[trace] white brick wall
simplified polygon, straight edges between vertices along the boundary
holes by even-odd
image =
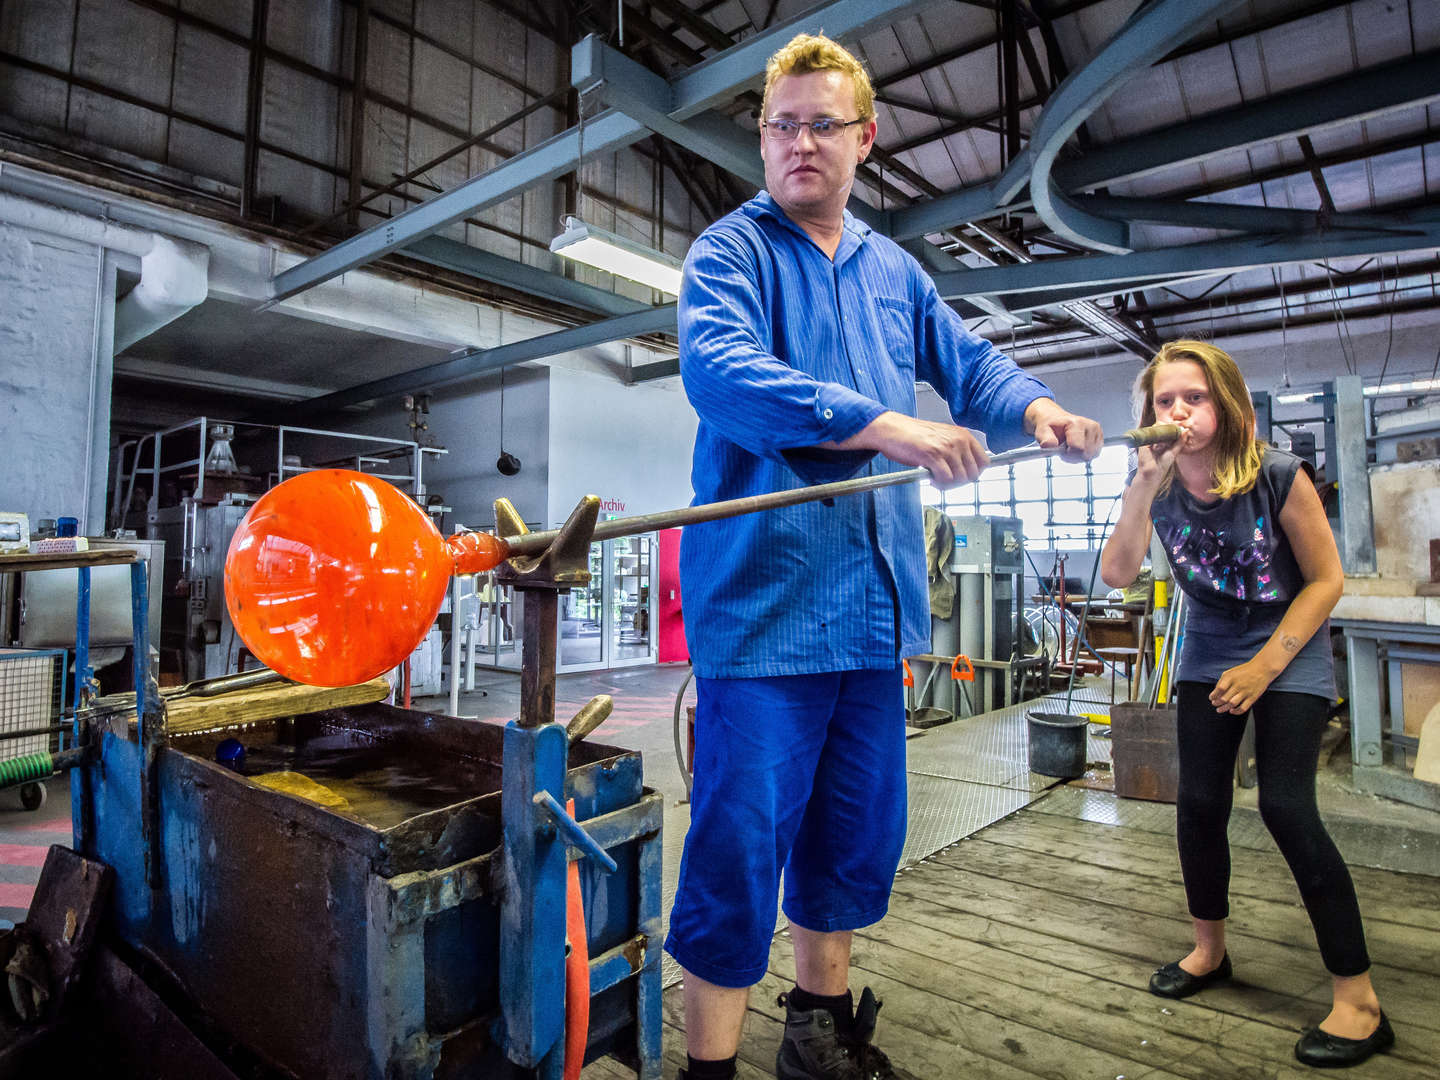
[[[28,512],[33,525],[38,518],[67,515],[85,518],[87,456],[89,451],[95,329],[101,252],[97,248],[0,222],[0,509]],[[87,523],[92,531],[103,527],[103,522]],[[103,471],[105,461],[94,463]]]

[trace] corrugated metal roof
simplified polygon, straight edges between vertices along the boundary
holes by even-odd
[[[53,147],[119,151],[243,189],[253,10],[249,3],[80,0],[76,16],[16,0],[0,15],[0,130]],[[370,0],[363,93],[363,182],[369,193],[388,185],[563,86],[570,44],[592,31],[620,48],[615,5],[554,0]],[[1094,110],[1060,153],[1060,163],[1079,162],[1109,146],[1155,138],[1188,123],[1367,71],[1383,70],[1440,47],[1440,3],[1431,0],[1255,0],[1228,10],[1166,60],[1136,71]],[[891,210],[985,184],[1006,167],[1001,40],[1008,0],[940,3],[862,35],[856,47],[879,88],[880,139],[859,197]],[[1316,211],[1331,201],[1337,213],[1432,205],[1436,198],[1435,105],[1409,103],[1309,130],[1309,152],[1292,133],[1103,184],[1108,195]],[[345,209],[354,162],[350,134],[359,4],[354,0],[271,3],[265,38],[253,206],[295,229]],[[584,211],[598,223],[681,254],[690,236],[754,190],[683,146],[656,151],[648,138],[623,151],[590,155],[579,171]],[[815,6],[808,0],[667,0],[626,8],[624,52],[666,78]],[[1137,0],[1029,0],[1015,5],[1022,40],[1013,108],[1024,140],[1034,131],[1057,74],[1084,70],[1141,9]],[[1126,320],[1146,306],[1158,312],[1141,326],[1151,336],[1197,325],[1183,298],[1209,288],[1205,313],[1217,334],[1270,319],[1316,315],[1322,273],[1305,263],[1280,269],[1244,270],[1180,286],[1148,285],[1132,300]],[[557,100],[365,205],[359,224],[372,226],[535,148],[570,124],[565,105]],[[546,246],[575,192],[548,182],[472,213],[443,234],[490,253],[560,273]],[[1093,333],[1053,306],[1037,329],[985,323],[1025,360],[1030,336],[1036,357],[1097,348]],[[1039,259],[1081,255],[1024,201],[986,215],[1009,247]],[[1138,221],[1128,243],[1143,251],[1233,236],[1234,231]],[[1420,288],[1401,289],[1374,280],[1325,297],[1334,311],[1369,311],[1399,296],[1421,303]],[[1012,263],[1016,257],[977,234],[966,238],[989,262],[938,231],[930,238],[974,266]],[[1429,250],[1385,256],[1368,269],[1427,265],[1435,259]],[[578,277],[648,302],[649,293],[594,271]],[[753,134],[753,96],[719,106]],[[1367,264],[1362,257],[1333,260],[1331,274]],[[823,8],[803,25],[825,27]]]

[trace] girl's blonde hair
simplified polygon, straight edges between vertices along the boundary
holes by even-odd
[[[1179,361],[1189,361],[1198,365],[1205,374],[1216,414],[1217,424],[1211,494],[1224,498],[1249,492],[1256,484],[1265,443],[1255,437],[1256,419],[1249,390],[1234,360],[1222,350],[1207,342],[1184,339],[1164,344],[1135,381],[1133,393],[1135,412],[1141,427],[1156,423],[1153,393],[1155,379],[1160,366]],[[1174,471],[1163,480],[1160,495],[1168,491]]]
[[[873,86],[863,66],[848,50],[823,34],[813,35],[803,33],[796,36],[770,57],[767,63],[761,118],[768,118],[772,90],[777,80],[785,75],[798,75],[834,70],[850,76],[852,80],[855,106],[859,120],[869,122],[876,117]]]

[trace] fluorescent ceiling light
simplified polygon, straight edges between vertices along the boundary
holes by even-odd
[[[1385,384],[1378,386],[1366,386],[1362,392],[1367,396],[1391,396],[1440,390],[1440,379],[1423,379],[1404,382]]]
[[[646,285],[670,295],[678,295],[681,278],[681,265],[677,260],[642,245],[628,241],[605,230],[587,224],[577,217],[566,217],[564,231],[551,242],[550,250],[559,255]]]
[[[1369,397],[1393,396],[1440,391],[1440,378],[1431,378],[1363,387],[1362,394]],[[1274,399],[1275,404],[1302,404],[1321,400],[1322,390],[1277,395]]]

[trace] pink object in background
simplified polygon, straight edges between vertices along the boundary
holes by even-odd
[[[689,655],[684,630],[679,572],[679,554],[682,529],[672,528],[658,532],[658,555],[657,568],[658,590],[657,617],[657,655],[660,663],[689,661]]]

